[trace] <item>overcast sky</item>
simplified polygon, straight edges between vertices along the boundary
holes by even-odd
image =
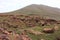
[[[7,12],[19,9],[31,4],[42,4],[54,7],[56,7],[60,8],[60,0],[0,0],[0,12]]]

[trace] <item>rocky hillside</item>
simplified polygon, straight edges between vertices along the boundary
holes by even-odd
[[[58,40],[59,39],[60,40],[59,35],[60,31],[59,33],[60,29],[60,21],[59,21],[52,19],[48,18],[50,19],[44,19],[44,17],[41,17],[37,15],[0,15],[0,40],[53,40],[57,39]],[[57,33],[56,34],[56,32],[57,32]],[[43,35],[44,35],[44,36],[43,37]],[[46,35],[47,35],[47,36],[46,37]]]

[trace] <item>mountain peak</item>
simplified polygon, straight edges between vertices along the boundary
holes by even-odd
[[[45,6],[47,5],[39,4],[32,4],[30,5],[27,6]]]

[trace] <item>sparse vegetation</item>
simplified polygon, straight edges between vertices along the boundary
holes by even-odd
[[[23,8],[23,9],[12,12],[11,11],[8,15],[8,13],[4,14],[5,13],[1,14],[0,15],[0,40],[60,40],[60,21],[59,17],[60,19],[60,14],[56,14],[60,12],[58,11],[56,12],[56,10],[59,10],[59,9],[56,9],[55,11],[55,9],[56,8],[52,8],[47,6],[48,7],[41,5],[42,6],[36,5],[38,6],[34,5],[30,5],[30,6]],[[22,15],[22,13],[23,13],[23,14]],[[26,13],[26,14],[25,15],[25,13]],[[53,9],[54,9],[54,10],[53,10]]]

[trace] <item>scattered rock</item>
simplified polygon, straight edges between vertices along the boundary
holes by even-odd
[[[59,27],[57,25],[53,28],[56,30],[59,30]]]
[[[42,39],[40,40],[44,40],[46,39]]]

